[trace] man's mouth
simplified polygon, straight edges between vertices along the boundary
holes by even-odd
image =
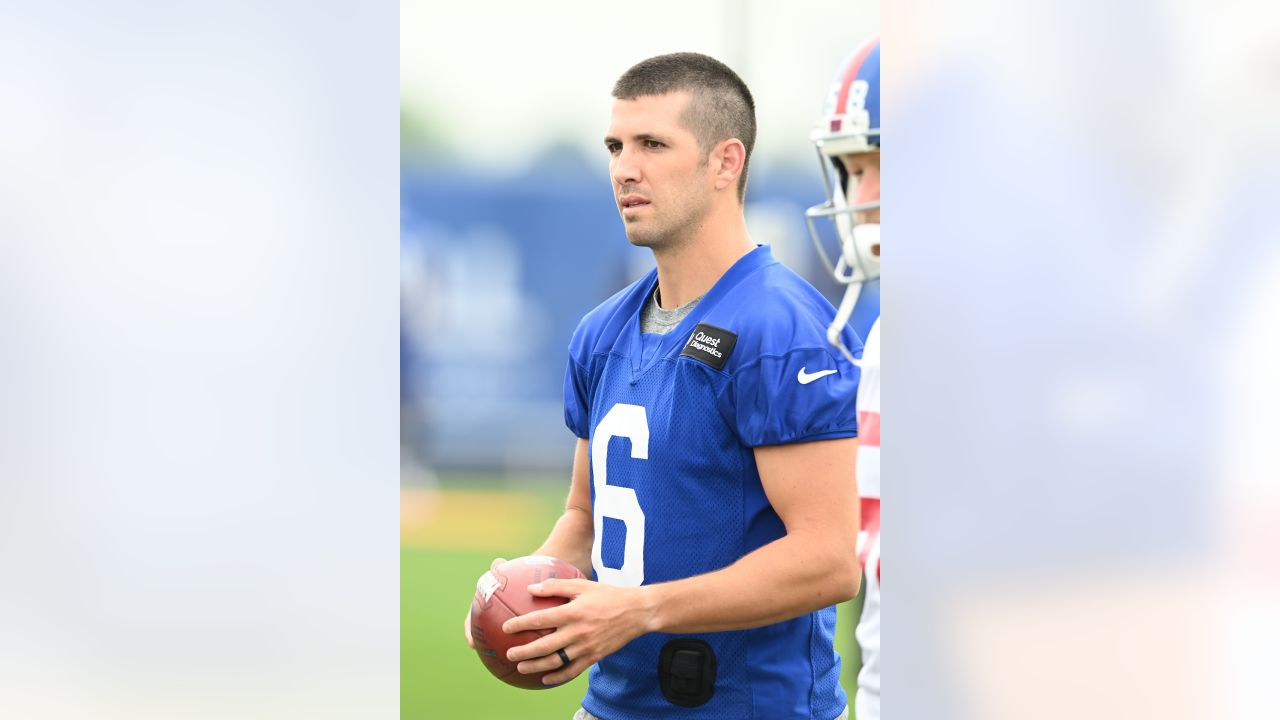
[[[619,198],[619,206],[624,210],[633,209],[639,207],[645,206],[650,204],[648,200],[638,195],[627,195]]]

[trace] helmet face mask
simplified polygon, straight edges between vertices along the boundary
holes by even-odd
[[[824,181],[827,191],[827,200],[806,210],[806,219],[811,238],[823,263],[838,283],[846,285],[879,278],[880,259],[875,247],[879,245],[879,223],[857,223],[857,216],[879,210],[880,200],[858,204],[849,204],[846,193],[847,174],[838,160],[819,153],[819,159],[822,164]]]
[[[864,282],[878,278],[880,274],[879,223],[857,222],[873,211],[878,220],[880,202],[877,192],[874,200],[856,204],[851,202],[855,181],[841,158],[864,153],[880,153],[879,78],[879,37],[874,37],[861,45],[841,66],[829,91],[823,111],[810,135],[818,154],[826,196],[825,201],[806,210],[806,220],[811,237],[823,263],[836,281],[847,287],[834,321],[828,330],[828,339],[853,361],[852,355],[840,341],[840,333],[851,315]]]

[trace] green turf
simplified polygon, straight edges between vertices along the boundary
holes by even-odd
[[[474,592],[475,580],[489,565],[492,553],[482,552],[406,550],[401,551],[401,718],[408,720],[453,720],[570,719],[586,689],[585,675],[562,687],[536,691],[513,688],[492,677],[464,641],[463,620]]]
[[[487,569],[494,553],[481,551],[405,548],[401,550],[401,718],[408,720],[570,720],[586,690],[586,674],[562,687],[537,692],[509,687],[491,676],[464,641],[462,625],[472,597],[476,578]],[[837,647],[845,660],[842,681],[852,700],[858,657],[852,639],[856,608],[848,602],[838,610]],[[545,523],[532,525],[549,530],[559,512],[565,489],[553,483],[511,483],[534,494],[538,506],[532,510],[545,516]],[[533,551],[543,538],[535,535],[526,538],[526,547],[512,548],[509,557]],[[475,482],[464,486],[494,488],[494,482]],[[446,480],[446,484],[455,488],[464,483]]]

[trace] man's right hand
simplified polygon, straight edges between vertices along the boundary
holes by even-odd
[[[471,632],[470,608],[467,613],[464,619],[464,633],[468,646],[474,650],[475,644]],[[491,562],[490,571],[494,570],[499,565],[507,561],[505,558],[496,558]]]

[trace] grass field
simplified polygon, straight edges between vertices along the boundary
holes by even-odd
[[[463,639],[462,626],[478,576],[486,570],[493,556],[515,557],[537,548],[559,513],[567,487],[555,479],[535,478],[506,481],[491,477],[444,478],[436,491],[406,490],[402,497],[401,598],[401,718],[408,720],[569,720],[586,690],[586,674],[562,687],[540,691],[517,690],[491,677]],[[852,608],[847,604],[840,608],[837,645],[845,661],[844,688],[852,690],[857,658],[852,642]]]

